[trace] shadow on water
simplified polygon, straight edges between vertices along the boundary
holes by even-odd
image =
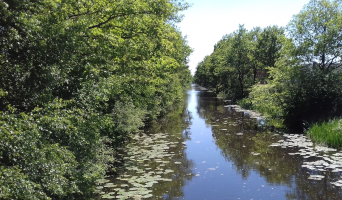
[[[192,178],[194,175],[192,171],[194,165],[192,161],[187,158],[185,142],[190,139],[189,129],[188,128],[191,123],[192,117],[186,106],[188,95],[184,95],[185,102],[177,107],[167,115],[160,119],[151,122],[141,133],[137,133],[134,137],[132,143],[125,148],[119,149],[117,154],[115,163],[117,174],[108,176],[105,180],[98,180],[97,193],[97,199],[163,199],[167,200],[172,199],[179,198],[184,196],[182,189]]]
[[[144,131],[150,135],[161,133],[167,133],[172,139],[171,141],[177,144],[174,149],[169,150],[176,153],[174,157],[172,158],[172,162],[177,162],[181,163],[172,168],[173,172],[172,177],[172,182],[162,182],[153,187],[153,193],[154,197],[150,199],[162,199],[169,200],[184,197],[183,190],[182,190],[186,183],[192,180],[193,175],[192,171],[194,164],[191,160],[189,160],[185,150],[186,146],[184,145],[186,141],[191,140],[191,136],[188,128],[192,122],[192,114],[188,111],[186,102],[187,102],[188,97],[187,93],[184,97],[184,105],[179,105],[178,109],[177,109],[170,113],[166,116],[158,120],[152,122],[151,125]]]

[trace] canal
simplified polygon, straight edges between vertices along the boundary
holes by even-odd
[[[261,200],[269,199],[286,200],[303,199],[309,200],[326,199],[342,199],[342,173],[342,153],[337,150],[316,145],[303,135],[284,133],[269,130],[264,127],[262,119],[250,116],[247,112],[237,111],[232,107],[225,105],[223,100],[216,97],[214,93],[201,90],[197,85],[192,85],[192,88],[187,91],[184,104],[164,118],[154,122],[142,132],[135,135],[131,144],[119,151],[116,162],[117,169],[119,175],[109,176],[103,180],[98,181],[97,191],[99,199],[159,199],[172,200],[176,199],[195,200],[228,200],[233,199]]]

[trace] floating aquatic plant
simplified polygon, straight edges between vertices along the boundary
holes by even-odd
[[[179,145],[183,146],[186,142],[173,142],[168,140],[168,135],[163,133],[156,134],[147,136],[145,133],[134,135],[132,143],[122,150],[122,155],[123,171],[124,173],[112,180],[106,179],[97,180],[98,187],[96,188],[96,192],[101,194],[102,199],[134,199],[138,194],[140,199],[153,197],[152,192],[152,186],[161,182],[170,182],[172,181],[171,177],[174,170],[167,168],[167,166],[175,166],[183,164],[179,160],[173,161],[172,159],[175,154],[172,150]]]
[[[292,134],[284,134],[285,140],[280,140],[276,143],[271,144],[270,147],[292,148],[292,149],[296,148],[297,152],[288,153],[289,155],[296,156],[296,155],[301,156],[305,159],[314,158],[319,160],[309,162],[303,162],[302,167],[312,171],[313,172],[323,172],[330,171],[330,173],[337,173],[342,172],[342,153],[337,151],[336,149],[331,148],[315,144],[308,138],[304,135]],[[310,175],[308,179],[310,180],[314,180],[318,181],[324,179],[325,177],[321,175]],[[335,182],[331,182],[331,184],[337,186],[342,187],[342,176],[341,179]]]

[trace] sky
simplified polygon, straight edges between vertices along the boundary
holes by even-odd
[[[262,28],[275,25],[285,27],[292,18],[292,16],[299,13],[305,4],[309,3],[309,0],[184,0],[192,5],[188,10],[181,12],[184,16],[183,21],[178,26],[183,35],[187,37],[188,44],[194,51],[189,58],[189,67],[193,75],[196,70],[197,64],[203,60],[205,56],[210,55],[213,51],[214,45],[225,35],[233,32],[238,29],[239,24],[244,24],[246,29],[250,30],[254,27],[258,26]]]

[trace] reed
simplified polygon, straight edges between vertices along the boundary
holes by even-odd
[[[306,131],[307,135],[313,140],[318,143],[324,144],[331,147],[337,148],[341,148],[342,146],[342,119],[333,119],[328,122],[324,122],[320,124],[315,124]]]

